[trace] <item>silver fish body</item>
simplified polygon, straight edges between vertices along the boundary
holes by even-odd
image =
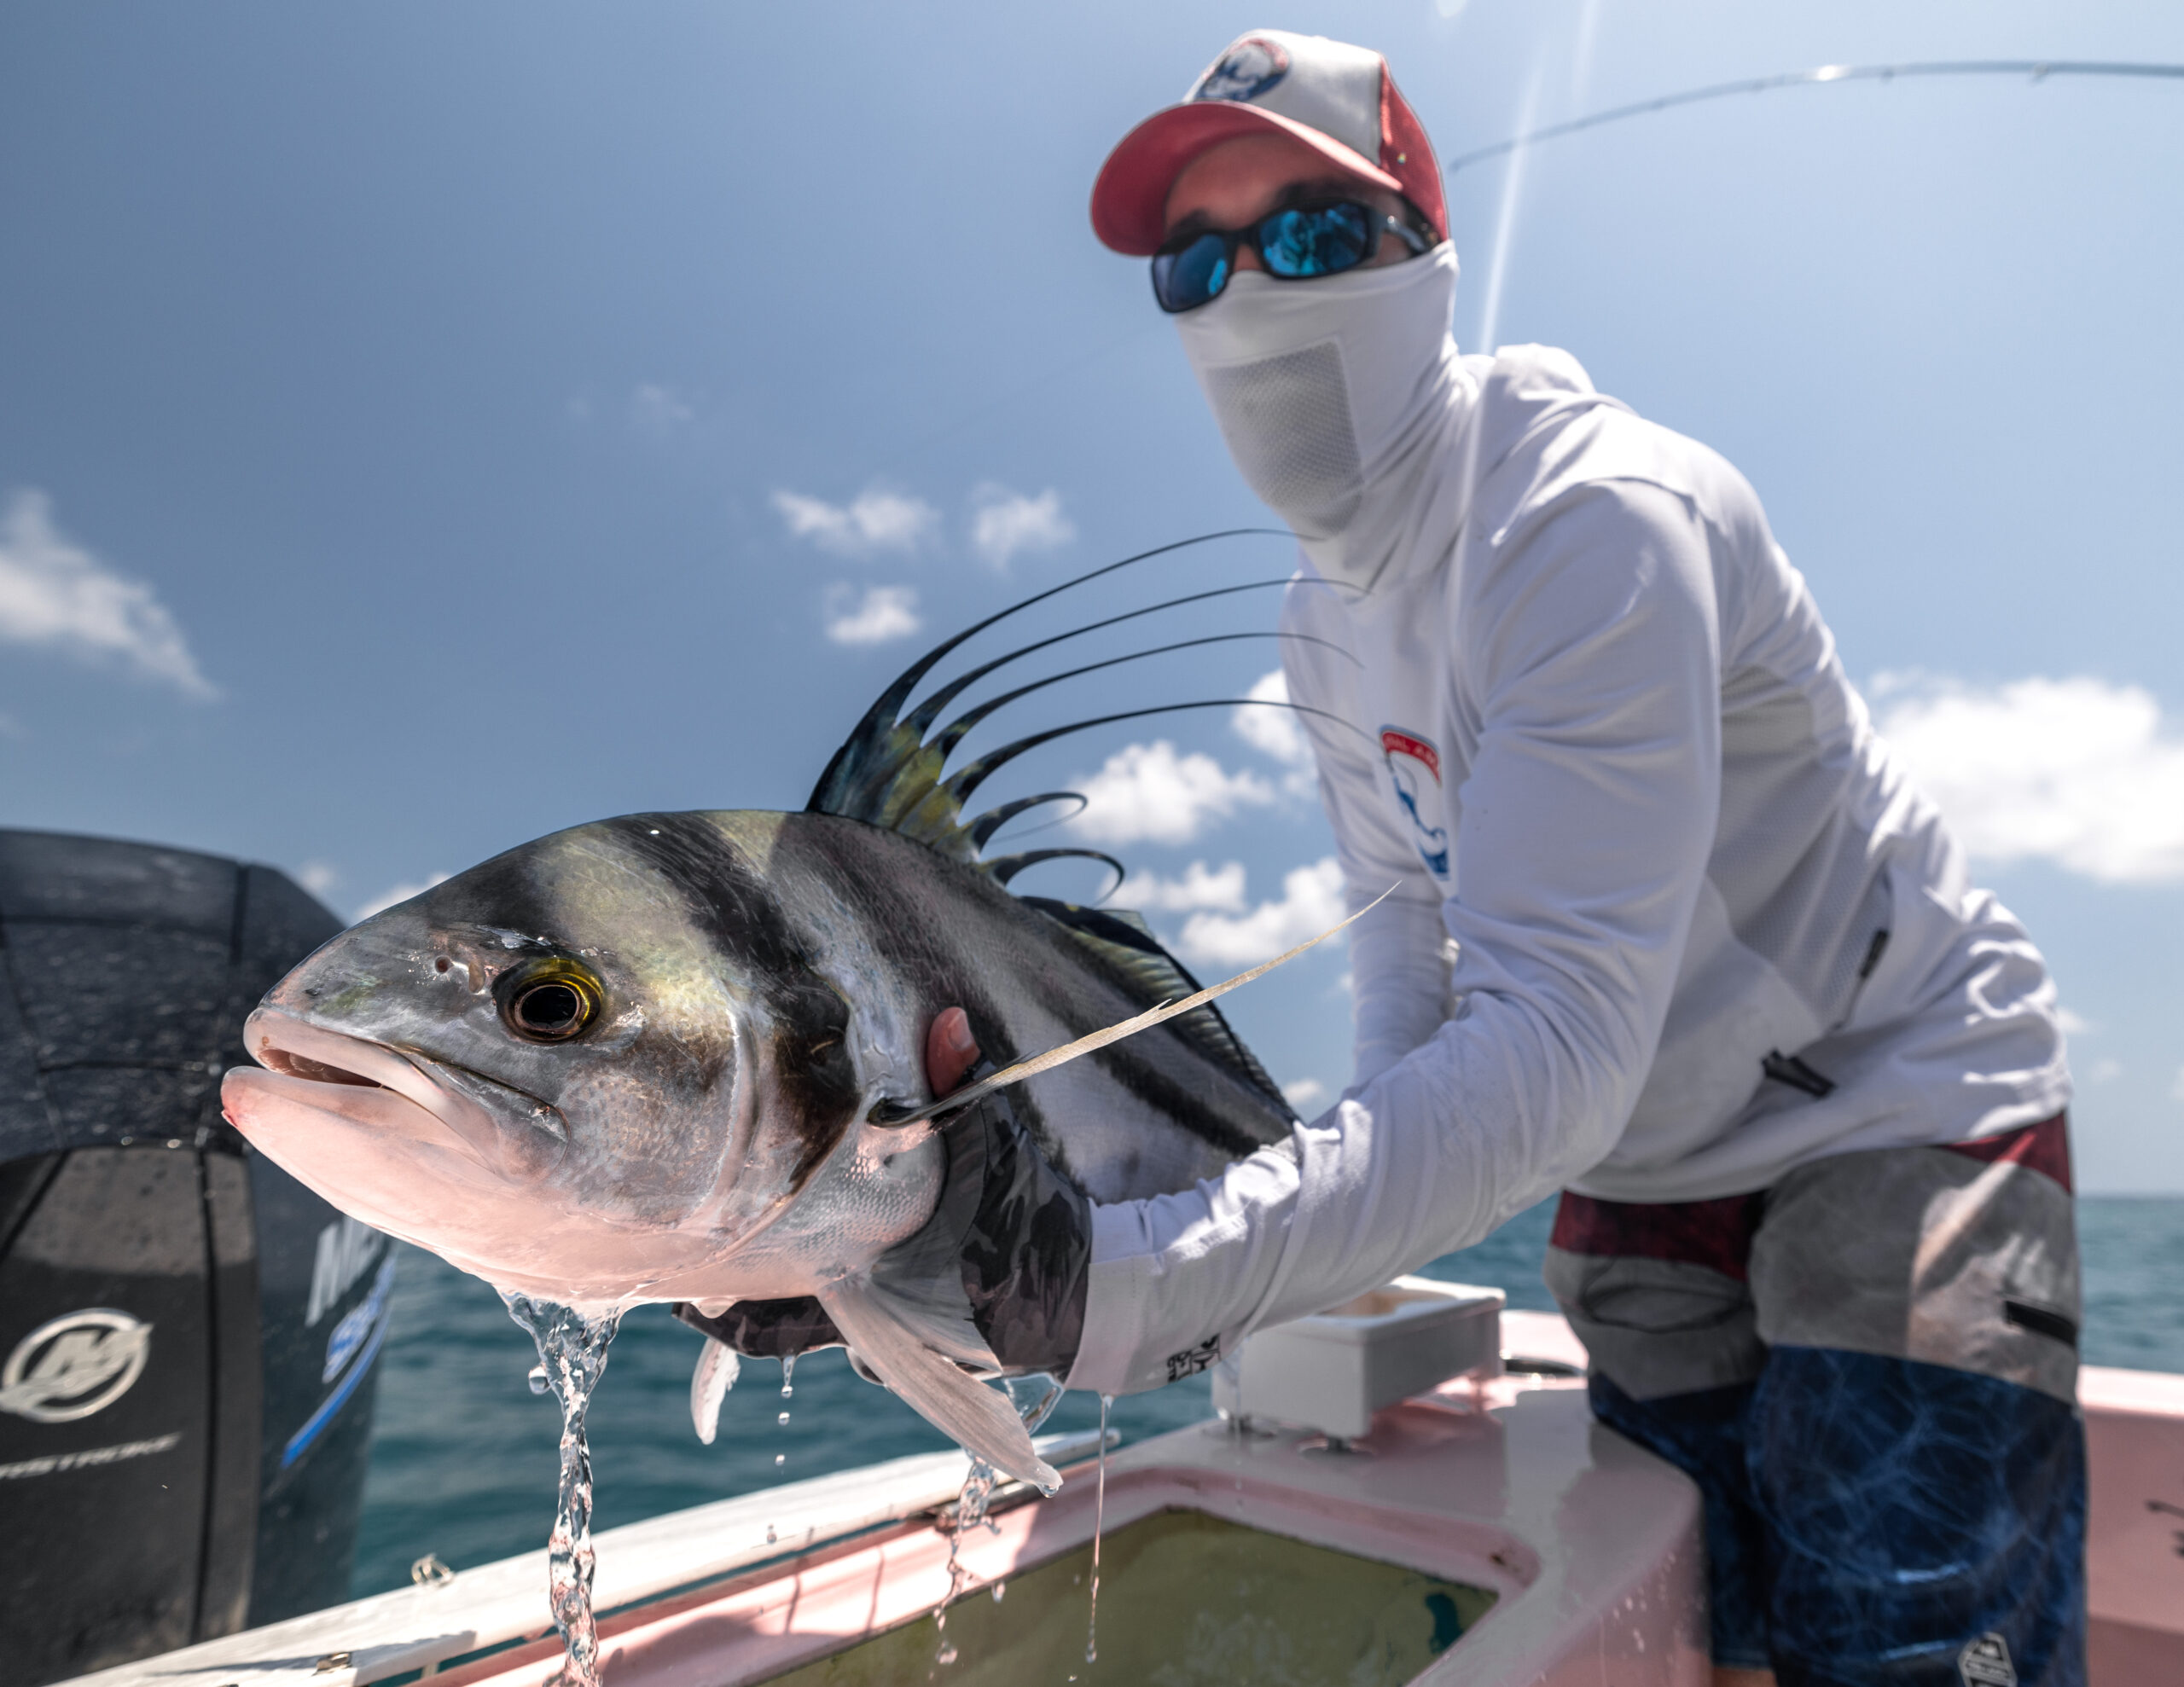
[[[264,1151],[349,1213],[435,1251],[500,1287],[578,1303],[758,1298],[817,1293],[851,1278],[930,1215],[942,1168],[930,1127],[892,1128],[874,1116],[926,1102],[924,1035],[942,1007],[963,1005],[981,1047],[999,1064],[1067,1041],[1153,1005],[1131,956],[1009,894],[984,872],[892,832],[831,814],[735,812],[634,815],[570,829],[506,853],[351,928],[313,954],[264,1000],[247,1034],[263,1069],[230,1071],[223,1086],[227,1115]],[[1178,1191],[1289,1131],[1290,1112],[1239,1044],[1223,1054],[1224,1024],[1174,1021],[1023,1083],[1016,1107],[1052,1162],[1100,1202]],[[574,1000],[583,1012],[577,1029],[525,1019]]]
[[[967,733],[1020,697],[1129,661],[1265,635],[1223,633],[1089,663],[944,713],[998,669],[1086,633],[1280,580],[1190,594],[1032,641],[914,696],[950,654],[1003,619],[1125,567],[1254,531],[1238,529],[1158,547],[1047,588],[948,638],[892,681],[828,762],[803,813],[736,811],[631,815],[561,832],[497,856],[335,937],[269,994],[245,1030],[261,1069],[230,1071],[222,1091],[226,1116],[264,1152],[348,1213],[429,1249],[506,1290],[593,1309],[654,1301],[726,1301],[815,1295],[868,1370],[996,1469],[1047,1485],[1055,1479],[1000,1395],[967,1377],[995,1364],[969,1316],[871,1268],[933,1215],[945,1169],[924,1070],[925,1036],[939,1011],[960,1004],[1019,1119],[1051,1164],[1096,1202],[1177,1191],[1289,1133],[1292,1110],[1211,1001],[1288,956],[1204,993],[1133,916],[1011,896],[1004,887],[1025,867],[1081,848],[980,855],[1017,815],[1082,795],[1049,791],[971,813],[967,799],[1002,766],[1069,733],[1179,710],[1292,705],[1234,696],[1136,707],[1031,733],[948,770]],[[693,1392],[702,1434],[726,1383],[717,1365]]]

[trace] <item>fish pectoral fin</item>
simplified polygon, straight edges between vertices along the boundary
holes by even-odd
[[[708,1336],[697,1361],[690,1385],[690,1407],[694,1427],[701,1443],[710,1446],[715,1441],[721,1405],[738,1378],[741,1360],[734,1350],[717,1340]]]
[[[1006,1398],[928,1348],[868,1283],[846,1278],[821,1291],[820,1300],[850,1345],[886,1384],[973,1456],[1050,1494],[1060,1485],[1058,1474],[1039,1457],[1024,1425]]]

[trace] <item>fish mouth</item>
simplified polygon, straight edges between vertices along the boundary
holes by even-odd
[[[260,1006],[245,1023],[245,1046],[264,1070],[235,1070],[224,1087],[224,1101],[231,1086],[237,1102],[259,1093],[409,1138],[450,1136],[482,1168],[502,1176],[531,1182],[551,1169],[568,1144],[566,1124],[558,1110],[531,1095],[466,1068],[396,1046],[322,1028],[279,1009]],[[251,1133],[248,1106],[228,1110],[247,1136]]]
[[[344,1034],[327,1031],[282,1012],[261,1008],[248,1017],[245,1029],[246,1045],[253,1057],[270,1071],[305,1082],[392,1090],[433,1110],[433,1087],[415,1067],[389,1046]]]

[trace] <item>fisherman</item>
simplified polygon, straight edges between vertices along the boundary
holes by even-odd
[[[1433,148],[1377,52],[1270,29],[1230,44],[1183,98],[1131,130],[1101,170],[1090,208],[1101,241],[1143,258],[1243,477],[1299,536],[1303,560],[1283,615],[1286,679],[1310,737],[1352,909],[1386,895],[1351,927],[1356,1072],[1333,1109],[1189,1193],[1101,1207],[1068,1196],[990,1102],[951,1124],[951,1187],[938,1217],[1001,1359],[1109,1394],[1151,1389],[1231,1358],[1252,1328],[1323,1309],[1464,1245],[1559,1190],[1546,1278],[1589,1353],[1594,1415],[1689,1473],[1703,1492],[1716,1683],[2077,1684],[2083,1681],[2085,1457],[2075,1401],[2079,1293],[2057,1000],[2042,957],[1876,737],[1805,583],[1772,539],[1756,494],[1723,459],[1599,394],[1568,353],[1533,345],[1461,357],[1449,334],[1457,270]],[[945,1092],[979,1058],[962,1012],[951,1008],[930,1029],[928,1075]]]

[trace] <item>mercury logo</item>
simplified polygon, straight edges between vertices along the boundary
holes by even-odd
[[[0,1369],[0,1409],[40,1423],[72,1422],[92,1416],[120,1398],[140,1377],[147,1362],[152,1326],[124,1312],[109,1308],[85,1308],[48,1321],[21,1339]]]

